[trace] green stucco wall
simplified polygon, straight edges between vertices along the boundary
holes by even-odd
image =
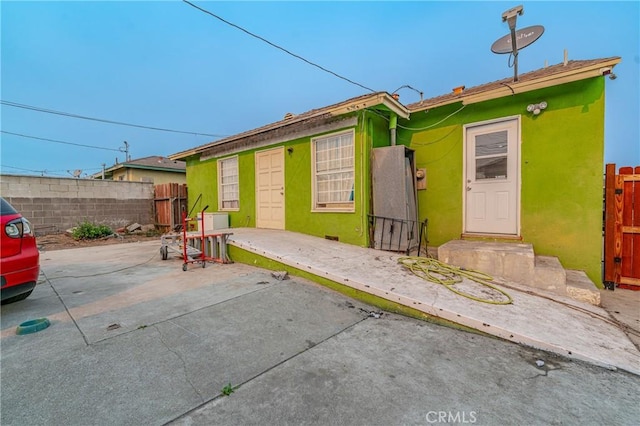
[[[186,175],[188,192],[188,211],[194,212],[198,212],[208,205],[208,212],[218,211],[218,206],[217,197],[215,189],[217,180],[217,168],[215,160],[208,160],[201,163],[198,158],[193,157],[186,160],[187,171]]]
[[[356,178],[354,196],[355,212],[312,212],[311,138],[307,137],[286,143],[286,148],[293,147],[293,152],[289,154],[285,148],[285,228],[291,231],[303,233],[324,238],[325,236],[336,237],[342,242],[358,245],[365,245],[367,240],[366,235],[366,210],[363,206],[362,182]],[[364,135],[359,124],[354,128],[346,128],[339,131],[354,129],[355,159],[355,176],[359,175],[362,168],[363,139]],[[320,133],[313,136],[321,136],[328,133]]]
[[[411,114],[411,120],[399,120],[397,143],[407,145],[415,151],[416,167],[427,169],[427,189],[418,191],[420,221],[429,218],[428,236],[430,245],[437,246],[453,239],[459,239],[463,231],[463,180],[464,125],[520,115],[521,151],[520,237],[522,241],[532,243],[536,254],[558,257],[565,268],[584,270],[595,283],[601,285],[602,180],[604,145],[604,79],[598,77],[462,107],[460,103]],[[285,146],[285,229],[321,237],[336,237],[342,242],[363,246],[369,245],[368,216],[371,208],[370,165],[372,148],[389,145],[389,122],[377,112],[360,111],[356,127],[351,127],[355,133],[355,212],[311,212],[311,137],[299,138],[260,149]],[[208,204],[210,211],[217,211],[217,159],[202,161],[192,156],[187,162],[187,179],[190,210],[201,194],[194,212]],[[240,173],[240,211],[229,213],[232,227],[254,227],[256,222],[254,149],[238,154]],[[549,105],[538,117],[526,112],[526,105],[545,100]]]
[[[411,147],[416,153],[416,167],[427,169],[427,190],[418,192],[420,219],[429,218],[429,244],[437,246],[453,239],[459,239],[463,231],[463,125],[517,115],[521,115],[521,204],[520,225],[522,241],[533,243],[535,254],[557,256],[565,268],[584,270],[595,284],[601,285],[602,205],[604,138],[604,79],[599,77],[467,106],[441,123],[424,130],[415,131],[399,129],[398,141]],[[424,128],[440,121],[461,108],[460,103],[413,114],[410,121],[400,120],[401,125],[412,128]],[[545,100],[549,105],[538,117],[528,113],[525,106]]]
[[[312,212],[311,137],[300,138],[262,148],[257,151],[284,146],[285,172],[285,230],[321,237],[337,237],[339,241],[360,246],[367,246],[369,242],[368,227],[368,220],[370,193],[369,166],[370,151],[372,146],[383,146],[389,142],[387,121],[378,115],[368,112],[358,113],[358,122],[355,127],[348,127],[335,131],[314,134],[313,137],[354,129],[355,159],[355,212]],[[197,157],[187,159],[187,182],[189,193],[189,209],[192,209],[199,195],[203,195],[193,210],[198,211],[208,204],[208,211],[218,211],[217,190],[217,159],[210,159],[201,162]],[[236,212],[229,212],[231,227],[255,227],[256,222],[255,177],[255,149],[235,154],[238,158],[240,174],[240,210]]]

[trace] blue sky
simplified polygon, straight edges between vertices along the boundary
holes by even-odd
[[[101,119],[213,135],[231,135],[279,120],[288,112],[299,113],[367,93],[365,89],[325,73],[179,1],[103,2],[1,2],[1,100]],[[605,161],[623,165],[640,165],[640,32],[640,2],[291,2],[227,2],[193,1],[200,6],[307,59],[374,90],[391,92],[407,84],[424,92],[425,99],[448,93],[456,85],[469,87],[513,76],[507,56],[492,54],[491,43],[508,32],[508,24],[500,22],[503,11],[522,3],[525,13],[517,19],[518,28],[541,24],[546,28],[541,38],[519,54],[519,73],[523,73],[562,62],[566,48],[570,59],[590,59],[621,56],[623,61],[615,68],[616,80],[606,80],[606,136]],[[171,154],[217,139],[209,136],[163,132],[66,117],[1,105],[2,131],[103,148],[96,149],[0,134],[2,173],[66,176],[78,168],[88,175],[124,159],[123,141],[128,141],[132,158]],[[416,92],[405,89],[399,91],[403,104],[420,100]]]

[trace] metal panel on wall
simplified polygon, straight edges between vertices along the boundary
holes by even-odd
[[[372,248],[396,251],[408,251],[418,245],[417,203],[416,201],[414,151],[400,145],[373,149],[372,167],[373,231]]]

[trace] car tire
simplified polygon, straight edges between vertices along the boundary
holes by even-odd
[[[27,292],[20,294],[4,300],[0,303],[3,305],[12,303],[20,301],[26,299],[33,291],[33,289]]]
[[[160,251],[162,260],[167,260],[168,256],[168,247],[166,246],[164,246],[160,248]]]

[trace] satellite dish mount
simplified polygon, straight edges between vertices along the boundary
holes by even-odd
[[[496,40],[491,47],[492,51],[497,54],[502,54],[509,53],[513,55],[514,78],[514,82],[518,82],[518,55],[519,49],[523,49],[537,40],[544,33],[544,27],[540,25],[536,25],[516,31],[516,25],[517,17],[523,14],[523,6],[519,5],[506,11],[502,14],[502,22],[508,22],[510,33]]]
[[[516,36],[516,26],[517,16],[523,14],[523,6],[519,5],[506,11],[502,15],[502,22],[507,22],[509,26],[510,30],[512,48],[512,52],[514,60],[514,82],[518,81],[518,50]]]
[[[515,30],[517,17],[518,16],[523,14],[523,6],[519,5],[506,11],[502,15],[502,22],[508,22],[509,27],[513,34]]]

